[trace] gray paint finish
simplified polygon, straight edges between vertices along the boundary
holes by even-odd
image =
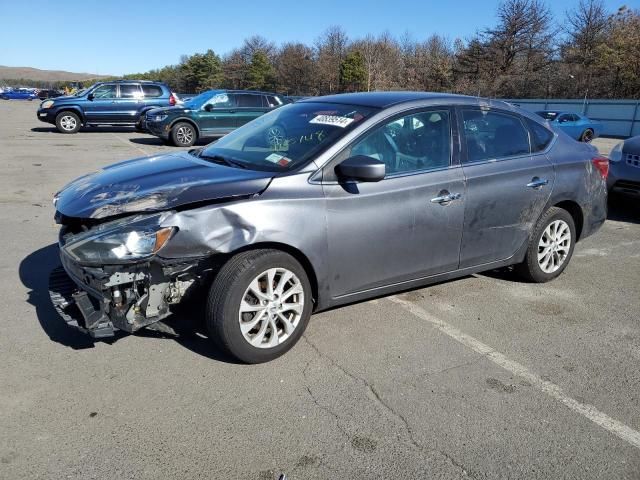
[[[572,202],[584,219],[583,237],[595,231],[604,221],[606,214],[606,184],[590,161],[596,153],[594,148],[559,134],[544,153],[460,167],[460,133],[453,121],[451,166],[442,170],[391,176],[377,183],[336,182],[333,169],[351,143],[380,122],[401,113],[437,106],[470,105],[516,113],[542,123],[538,117],[499,101],[436,94],[412,97],[405,94],[358,94],[328,97],[327,102],[357,103],[372,99],[370,106],[384,107],[381,111],[367,119],[301,169],[292,173],[267,175],[217,165],[209,171],[220,174],[222,180],[199,190],[188,188],[173,200],[163,218],[163,225],[178,227],[178,231],[157,257],[158,262],[196,261],[249,248],[280,247],[298,256],[309,269],[309,274],[317,288],[316,310],[522,261],[532,227],[547,207],[562,202]],[[461,194],[459,198],[445,205],[430,202],[444,191]],[[538,190],[526,186],[537,177],[547,179],[549,183]],[[243,175],[248,183],[263,182],[262,188],[244,188]],[[232,198],[238,189],[251,196],[240,200]],[[238,183],[233,189],[223,180],[228,177]]]

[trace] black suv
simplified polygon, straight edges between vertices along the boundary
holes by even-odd
[[[135,126],[140,129],[146,112],[154,108],[172,106],[177,103],[177,98],[171,91],[167,85],[159,82],[120,80],[121,81],[103,82],[97,83],[85,90],[80,91],[76,95],[60,97],[43,101],[37,112],[38,119],[44,122],[55,124],[60,133],[75,133],[84,125],[104,125]]]

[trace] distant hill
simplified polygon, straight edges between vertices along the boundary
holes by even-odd
[[[28,67],[12,67],[0,65],[0,79],[12,80],[15,79],[28,79],[36,81],[48,82],[65,81],[80,81],[93,79],[106,78],[110,76],[106,75],[99,75],[87,73],[78,73],[54,70],[44,70]]]

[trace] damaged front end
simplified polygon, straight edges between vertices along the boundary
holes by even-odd
[[[52,272],[50,280],[50,295],[55,308],[68,324],[81,330],[96,338],[111,337],[116,330],[133,332],[161,321],[171,313],[171,306],[179,303],[199,283],[211,268],[205,258],[167,259],[160,257],[161,250],[177,231],[177,227],[162,225],[167,213],[133,216],[95,225],[59,215],[56,219],[62,226],[59,239],[62,267]]]

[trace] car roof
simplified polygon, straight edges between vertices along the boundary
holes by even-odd
[[[422,100],[445,99],[450,99],[460,103],[476,104],[481,98],[462,95],[444,93],[430,92],[394,91],[388,92],[366,92],[339,94],[319,97],[310,97],[299,101],[299,103],[310,102],[335,103],[357,105],[367,107],[371,107],[384,109],[395,105]],[[492,103],[496,101],[491,100]]]
[[[231,93],[241,93],[258,94],[265,95],[280,96],[279,94],[271,92],[266,91],[246,90],[223,89],[222,92]]]
[[[196,95],[199,95],[205,93],[244,93],[251,94],[268,95],[282,97],[282,95],[276,93],[265,91],[247,90],[225,89],[212,89],[206,90],[201,92]]]
[[[94,85],[107,84],[120,84],[135,83],[155,85],[162,85],[166,86],[166,83],[161,81],[142,80],[130,79],[121,79],[119,80],[115,80],[103,81],[95,82]]]

